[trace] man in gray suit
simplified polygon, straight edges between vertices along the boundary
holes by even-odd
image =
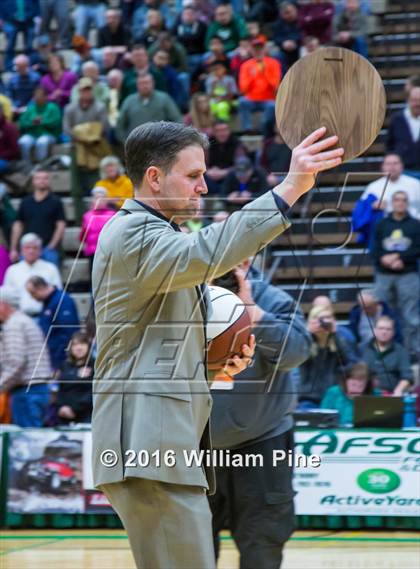
[[[213,569],[215,565],[210,511],[206,494],[215,492],[213,465],[189,460],[192,452],[210,451],[209,420],[212,404],[209,392],[206,358],[206,313],[209,309],[205,283],[226,272],[246,258],[254,255],[290,225],[284,213],[299,197],[312,187],[315,173],[337,166],[341,161],[342,149],[326,150],[337,143],[337,137],[322,139],[326,129],[318,129],[293,150],[290,172],[284,182],[234,213],[223,222],[210,225],[195,233],[187,234],[179,230],[179,223],[197,214],[201,196],[208,192],[204,178],[207,138],[194,129],[175,123],[158,122],[142,125],[131,132],[125,144],[127,170],[134,186],[134,199],[128,199],[101,232],[93,266],[93,289],[97,327],[97,355],[94,386],[94,407],[92,420],[94,484],[105,493],[124,524],[138,569]],[[244,370],[251,362],[255,346],[253,337],[249,346],[244,345],[241,353],[226,362],[224,372],[233,376]]]

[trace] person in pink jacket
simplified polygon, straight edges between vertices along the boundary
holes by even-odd
[[[82,244],[83,255],[89,259],[91,274],[94,253],[95,253],[100,232],[109,219],[116,213],[115,209],[111,208],[107,200],[108,196],[107,189],[97,186],[91,190],[92,200],[90,209],[83,215],[81,228],[79,238]]]

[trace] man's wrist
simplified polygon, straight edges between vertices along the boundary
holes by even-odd
[[[274,193],[285,201],[289,207],[293,206],[295,202],[313,186],[315,182],[315,178],[313,175],[303,174],[290,174],[290,172],[281,183],[272,190]],[[307,180],[311,180],[310,184]]]
[[[279,210],[282,214],[287,215],[291,207],[283,198],[282,196],[278,194],[273,190],[271,190],[274,199]]]

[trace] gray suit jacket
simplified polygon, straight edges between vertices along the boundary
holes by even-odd
[[[271,192],[267,192],[220,223],[214,223],[195,233],[177,232],[169,222],[153,214],[133,199],[126,200],[122,208],[106,225],[101,233],[93,265],[93,285],[97,330],[97,355],[94,384],[94,407],[92,420],[93,452],[93,473],[95,486],[121,481],[128,477],[139,477],[174,483],[203,486],[212,493],[215,487],[213,470],[197,466],[187,467],[183,452],[211,447],[208,424],[212,403],[207,380],[205,319],[199,285],[227,271],[246,258],[255,254],[290,225],[279,209]],[[113,450],[118,458],[116,466],[106,467],[101,463],[100,456],[107,449]],[[130,451],[148,451],[151,461],[140,465],[126,452]],[[169,450],[175,451],[176,465],[165,464],[164,453]],[[161,463],[151,455],[157,451]]]

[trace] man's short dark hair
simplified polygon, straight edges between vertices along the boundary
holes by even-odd
[[[176,161],[179,153],[185,148],[191,146],[198,146],[206,151],[208,147],[208,140],[206,136],[191,126],[185,126],[179,123],[159,121],[161,122],[149,122],[135,128],[129,135],[125,144],[125,156],[127,173],[136,189],[140,185],[148,168],[154,166],[162,169],[165,173],[169,172]]]
[[[406,191],[402,190],[398,190],[394,192],[392,196],[392,201],[393,201],[396,195],[403,195],[406,200],[408,203],[408,195]]]
[[[48,282],[42,277],[40,276],[34,276],[29,279],[28,278],[27,284],[31,284],[35,289],[43,289],[49,286]]]

